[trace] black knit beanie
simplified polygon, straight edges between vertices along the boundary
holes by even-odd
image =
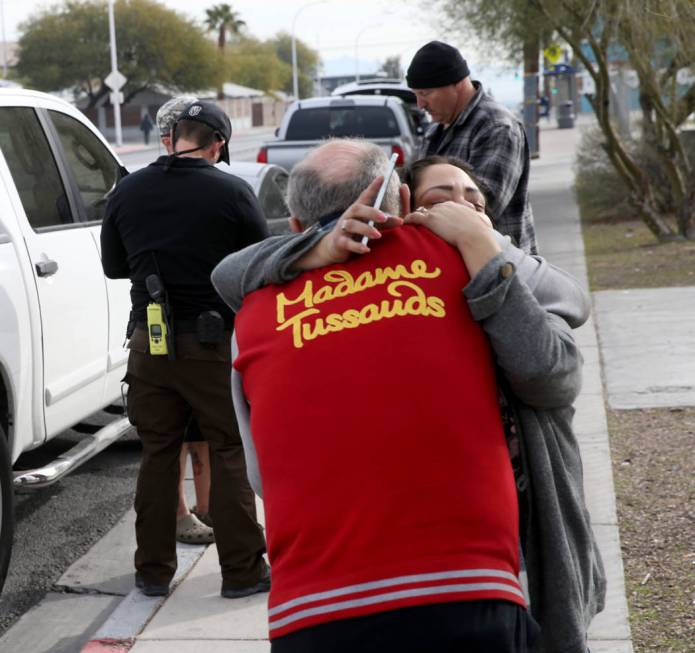
[[[407,71],[406,78],[408,86],[412,89],[423,89],[440,87],[456,83],[470,75],[467,64],[457,49],[440,41],[431,41],[419,49],[413,58]]]

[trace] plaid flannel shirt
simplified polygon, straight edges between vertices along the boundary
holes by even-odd
[[[488,195],[490,213],[499,232],[511,237],[512,242],[528,253],[537,253],[533,216],[528,195],[528,186],[530,167],[528,145],[523,125],[511,112],[487,95],[479,82],[474,81],[477,92],[469,104],[453,123],[446,130],[442,124],[434,124],[426,134],[420,156],[435,155],[454,156],[469,164]]]

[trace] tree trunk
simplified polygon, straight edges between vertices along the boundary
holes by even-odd
[[[86,108],[93,108],[103,97],[109,93],[109,89],[106,85],[102,83],[97,93],[89,93],[89,102]]]
[[[677,216],[678,232],[681,237],[691,240],[695,240],[695,187],[691,187],[685,197],[683,201]]]
[[[128,103],[138,94],[147,90],[150,87],[146,84],[132,90],[126,95],[124,93],[124,104]]]
[[[218,41],[218,45],[220,57],[220,61],[222,61],[224,53],[226,42],[226,27],[224,23],[222,23],[219,28]],[[220,100],[224,99],[223,81],[221,81],[217,91],[217,99]]]
[[[524,105],[523,116],[529,147],[530,158],[538,158],[540,149],[538,119],[539,107],[539,74],[540,40],[538,33],[528,31],[523,46],[524,70]]]

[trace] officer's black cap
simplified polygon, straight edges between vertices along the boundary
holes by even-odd
[[[185,108],[178,117],[176,122],[183,120],[187,120],[204,123],[224,138],[224,145],[221,155],[221,160],[228,164],[230,160],[228,144],[232,134],[232,127],[230,119],[227,115],[217,104],[207,101],[196,101]]]

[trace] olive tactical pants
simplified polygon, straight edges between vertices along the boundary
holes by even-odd
[[[224,344],[211,349],[201,347],[193,334],[177,334],[177,360],[149,355],[146,332],[138,328],[129,344],[130,351],[128,363],[128,414],[142,442],[143,452],[135,497],[137,549],[135,555],[135,568],[140,577],[147,582],[165,584],[170,582],[176,570],[176,514],[178,497],[179,457],[185,428],[190,418],[195,418],[209,447],[211,460],[211,485],[210,508],[224,587],[236,589],[251,586],[259,581],[265,570],[262,555],[265,551],[264,537],[257,521],[254,496],[247,479],[243,450],[231,398],[231,365],[229,337]]]

